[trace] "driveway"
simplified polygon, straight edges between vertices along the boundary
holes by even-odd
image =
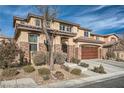
[[[89,64],[89,69],[93,69],[95,65],[96,66],[103,65],[104,68],[107,73],[111,73],[120,71],[124,71],[124,62],[120,62],[109,60],[93,59],[89,60],[83,60],[80,62],[84,62],[88,64]]]
[[[124,76],[117,78],[109,80],[108,80],[101,82],[97,82],[93,84],[90,84],[85,86],[79,85],[81,86],[75,86],[78,88],[124,88],[124,81],[123,83],[124,79]]]

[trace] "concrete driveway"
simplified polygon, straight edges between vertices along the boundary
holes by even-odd
[[[89,69],[93,69],[95,65],[96,66],[103,65],[104,68],[107,73],[112,73],[120,71],[124,71],[124,62],[120,62],[109,60],[93,59],[89,59],[91,60],[83,60],[80,62],[84,62],[88,64],[89,64]]]

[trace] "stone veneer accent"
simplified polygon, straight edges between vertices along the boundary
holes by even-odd
[[[54,52],[61,52],[61,45],[59,44],[55,44],[54,47]]]
[[[81,46],[77,47],[75,49],[75,57],[79,59],[81,59]]]
[[[29,56],[30,58],[29,51],[29,43],[27,42],[20,42],[20,47],[22,50],[22,52],[23,50],[25,54],[24,55],[25,57],[23,58],[26,58],[28,62],[30,61],[29,58],[30,60]]]
[[[68,59],[69,63],[71,59],[71,58],[75,56],[75,52],[74,54],[75,50],[75,46],[71,45],[68,45],[68,51],[67,49],[68,53],[67,51]]]
[[[41,43],[39,43],[39,51],[43,51],[46,52],[47,50],[47,48],[45,44]]]

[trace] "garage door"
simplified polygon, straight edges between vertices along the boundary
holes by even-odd
[[[82,47],[82,52],[81,50],[82,58],[83,59],[93,59],[98,58],[98,47]]]

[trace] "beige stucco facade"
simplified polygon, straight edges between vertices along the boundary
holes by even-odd
[[[59,20],[55,20],[54,22],[50,23],[50,27],[51,31],[55,32],[55,35],[53,40],[54,50],[55,51],[62,51],[62,44],[63,46],[62,40],[65,39],[64,43],[68,44],[67,45],[67,52],[69,59],[72,57],[76,57],[80,59],[82,59],[81,54],[82,56],[81,51],[82,45],[97,46],[98,46],[98,58],[102,58],[103,54],[104,55],[102,46],[106,43],[110,43],[111,42],[111,38],[115,38],[116,42],[118,39],[119,38],[115,35],[114,34],[110,35],[102,36],[104,35],[99,35],[99,40],[96,39],[97,35],[91,35],[91,30],[85,28],[81,28],[79,24],[77,24]],[[46,36],[45,35],[42,31],[42,23],[43,21],[42,17],[38,17],[34,15],[28,15],[28,17],[26,19],[18,18],[15,17],[14,19],[15,35],[15,39],[19,47],[23,48],[27,48],[23,50],[26,52],[27,52],[27,57],[31,56],[29,54],[28,56],[29,50],[29,34],[37,34],[38,41],[37,42],[37,51],[41,51],[43,47],[43,50],[46,50],[45,47]],[[71,29],[71,31],[64,31],[60,30],[60,25],[62,24],[66,26],[69,26]],[[36,20],[40,20],[40,26],[36,26]],[[80,39],[85,39],[82,41],[74,41],[79,38],[80,36]],[[87,32],[88,32],[88,36],[86,37],[84,33]],[[59,32],[57,34],[55,31]],[[26,46],[24,45],[27,44]],[[39,30],[40,28],[41,30]]]

